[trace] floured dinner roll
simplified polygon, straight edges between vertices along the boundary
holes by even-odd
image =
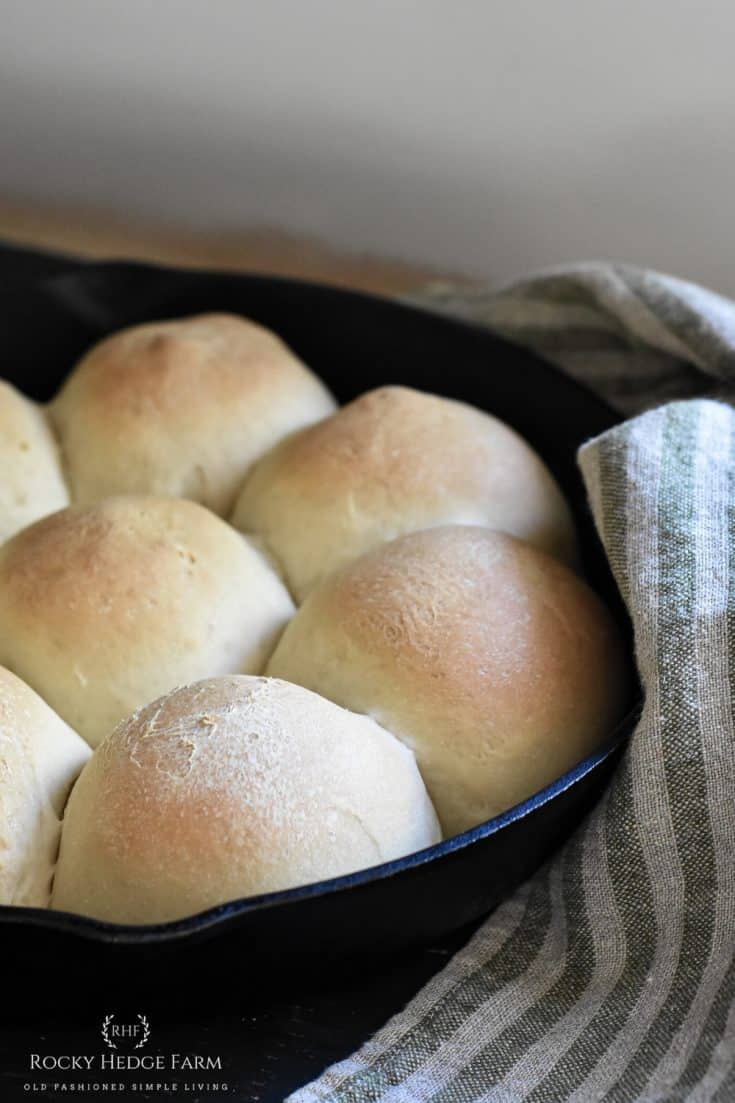
[[[216,678],[177,690],[123,722],[96,752],[75,787],[67,809],[52,906],[117,922],[146,923],[181,918],[228,900],[322,880],[387,861],[435,843],[440,836],[437,820],[411,753],[370,719],[349,713],[313,693],[281,681],[250,677]]]
[[[289,438],[263,459],[246,481],[233,513],[233,524],[243,531],[260,533],[283,564],[290,587],[300,600],[327,573],[371,548],[405,533],[445,524],[479,524],[508,531],[574,564],[577,544],[570,512],[555,481],[533,450],[504,423],[468,405],[394,385],[369,392],[324,421]]]
[[[86,507],[70,507],[23,530],[0,549],[0,659],[38,691],[93,747],[124,717],[171,688],[204,676],[235,672],[260,672],[293,608],[289,593],[261,553],[223,521],[199,505],[185,500],[124,496]]]
[[[590,588],[557,560],[510,536],[482,528],[453,526],[408,535],[371,552],[334,574],[311,594],[287,628],[266,670],[269,674],[299,683],[350,709],[372,716],[413,750],[446,834],[456,834],[518,803],[564,773],[610,735],[627,702],[626,668],[620,641],[610,615]]]
[[[86,743],[74,732],[26,685],[6,669],[0,667],[0,904],[47,907],[49,903],[52,877],[57,856],[63,811],[68,792],[90,753]]]
[[[41,409],[6,382],[0,381],[0,542],[36,520],[67,505],[69,497],[62,472],[56,443]]]
[[[208,314],[187,319],[153,323],[123,330],[94,347],[76,366],[51,408],[61,439],[74,500],[85,504],[120,492],[180,496],[200,502],[219,514],[229,513],[244,476],[253,462],[286,434],[328,415],[336,405],[324,386],[273,333],[246,319],[226,314]]]

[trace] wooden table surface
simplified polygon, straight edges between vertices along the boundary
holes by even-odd
[[[339,249],[318,240],[272,227],[256,228],[240,227],[196,233],[176,225],[148,225],[138,222],[129,222],[119,216],[69,207],[41,207],[0,197],[0,239],[12,244],[51,249],[87,257],[143,260],[182,266],[205,267],[298,277],[386,294],[406,291],[437,280],[464,280],[461,275],[436,270],[397,259]]]

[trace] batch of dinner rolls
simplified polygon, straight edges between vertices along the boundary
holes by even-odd
[[[573,518],[556,482],[531,447],[504,423],[470,405],[398,386],[381,387],[340,408],[317,376],[274,334],[243,317],[211,314],[134,327],[106,338],[81,359],[48,407],[33,403],[8,384],[0,383],[0,904],[50,907],[120,923],[156,923],[191,915],[226,901],[320,881],[411,854],[488,820],[545,787],[606,741],[628,702],[627,663],[614,621],[580,575]]]

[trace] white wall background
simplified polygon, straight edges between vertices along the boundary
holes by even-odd
[[[674,271],[735,295],[735,5],[726,0],[323,0],[0,0],[0,194],[33,199],[71,200],[205,228],[268,224],[319,235],[332,242],[504,280],[529,269],[574,258],[615,257]]]

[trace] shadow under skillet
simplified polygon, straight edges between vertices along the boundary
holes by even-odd
[[[131,977],[125,987],[106,985],[102,975],[93,986],[70,972],[65,990],[24,984],[24,976],[12,977],[0,1007],[0,1096],[5,1103],[28,1098],[29,1062],[32,1053],[98,1055],[106,1051],[101,1036],[102,1020],[111,1013],[122,1023],[144,1013],[150,1025],[150,1042],[144,1051],[149,1054],[193,1053],[221,1058],[221,1073],[176,1072],[179,1085],[226,1080],[229,1092],[196,1090],[184,1097],[202,1103],[234,1097],[240,1103],[281,1103],[286,1096],[315,1077],[327,1066],[350,1055],[410,1000],[472,935],[476,923],[430,945],[375,959],[335,963],[294,974],[257,975],[249,982],[242,975],[216,977],[206,993],[183,977],[175,993],[143,976]],[[162,1098],[129,1089],[137,1074],[127,1072],[109,1077],[129,1087],[109,1098],[138,1100]],[[95,1080],[95,1072],[42,1074],[63,1083]],[[70,1092],[45,1091],[41,1097],[48,1100],[69,1100]]]

